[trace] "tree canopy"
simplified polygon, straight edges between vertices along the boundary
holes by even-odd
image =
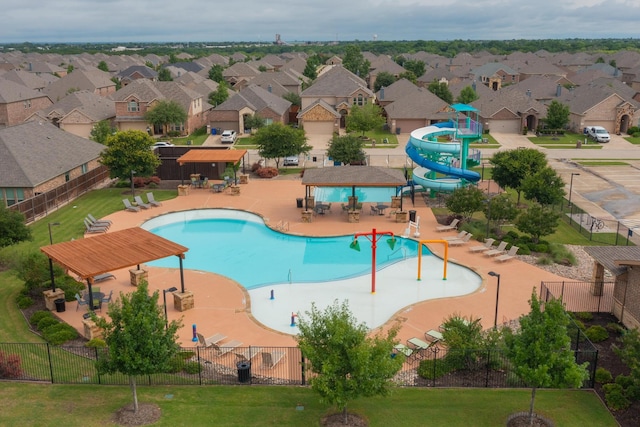
[[[370,68],[370,62],[364,58],[360,50],[359,46],[355,45],[348,45],[345,49],[345,54],[342,63],[343,67],[361,78],[365,78],[369,74]]]
[[[492,175],[493,180],[503,188],[510,188],[516,190],[518,194],[518,202],[519,204],[522,188],[522,183],[527,176],[534,174],[548,165],[545,154],[535,149],[529,148],[520,148],[515,150],[499,151],[490,158],[490,162],[493,166]]]
[[[460,92],[457,98],[456,97],[456,102],[464,104],[469,104],[478,99],[479,99],[479,97],[475,90],[470,86],[465,86]]]
[[[7,208],[4,203],[0,203],[0,248],[13,245],[14,244],[32,239],[31,230],[25,223],[25,217],[21,212]]]
[[[224,81],[220,82],[216,90],[209,93],[208,98],[208,102],[215,107],[223,103],[229,98],[229,94],[227,86]]]
[[[408,71],[412,72],[416,77],[420,77],[425,73],[425,69],[426,67],[425,62],[424,62],[420,60],[407,60],[403,62],[402,66]]]
[[[302,129],[298,129],[287,126],[277,122],[261,128],[254,134],[254,139],[257,146],[259,155],[267,159],[275,159],[277,168],[279,165],[279,161],[282,157],[297,155],[301,153],[307,153],[313,148],[306,143],[307,139]]]
[[[327,154],[330,157],[335,161],[344,163],[346,164],[354,162],[360,163],[365,160],[366,155],[363,149],[364,145],[364,141],[359,137],[355,135],[350,134],[342,136],[334,135],[334,136],[329,143]]]
[[[383,87],[387,87],[394,83],[396,79],[390,72],[383,71],[377,74],[376,79],[374,83],[374,91],[377,92]]]
[[[106,144],[106,139],[115,132],[115,129],[108,120],[102,120],[95,124],[90,133],[90,138],[94,141],[102,144]]]
[[[453,96],[446,83],[442,82],[438,82],[435,78],[428,86],[428,90],[437,96],[448,104],[453,104]]]
[[[173,81],[173,77],[168,69],[163,67],[158,70],[158,80],[161,81]]]
[[[161,100],[145,113],[144,117],[146,121],[156,126],[162,126],[164,135],[168,133],[168,126],[171,124],[181,124],[185,122],[187,118],[187,114],[183,107],[179,103],[174,100]]]
[[[383,396],[388,395],[393,385],[391,379],[401,368],[404,358],[401,354],[394,358],[390,357],[393,351],[397,329],[392,327],[385,335],[380,334],[369,338],[369,328],[364,324],[358,324],[349,310],[347,301],[340,304],[336,301],[322,312],[313,303],[311,310],[299,316],[299,333],[296,339],[304,356],[309,362],[309,368],[315,375],[310,378],[311,388],[320,395],[323,401],[336,405],[347,420],[347,404],[358,397]]]
[[[348,132],[361,132],[364,137],[365,132],[375,130],[380,128],[385,124],[385,119],[382,115],[381,108],[377,105],[372,103],[368,103],[362,106],[353,105],[346,119],[346,128]]]
[[[554,129],[564,129],[569,122],[570,113],[569,106],[561,103],[556,100],[552,100],[547,109],[547,115],[545,119],[546,124],[549,128]]]
[[[150,148],[155,142],[153,138],[144,132],[133,130],[127,131],[122,131],[108,137],[106,141],[107,148],[102,152],[100,162],[109,168],[111,177],[125,178],[130,176],[132,170],[136,171],[137,176],[152,176],[161,162],[157,155]]]
[[[558,226],[559,214],[551,209],[543,206],[537,203],[533,203],[528,209],[520,213],[515,224],[517,229],[530,235],[534,243],[538,243],[541,237],[549,235],[554,233]]]
[[[463,217],[463,220],[469,221],[475,212],[482,210],[482,208],[485,198],[483,191],[473,185],[469,185],[465,187],[457,188],[446,200],[446,206],[450,211]]]
[[[209,70],[208,75],[209,79],[210,79],[218,83],[220,83],[224,82],[224,79],[223,74],[224,68],[219,64],[214,64]]]
[[[555,170],[548,166],[546,166],[535,173],[524,178],[521,185],[522,190],[526,198],[547,206],[560,204],[566,194],[564,187],[564,182]]]

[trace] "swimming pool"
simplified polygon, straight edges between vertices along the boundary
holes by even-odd
[[[166,214],[147,221],[141,227],[190,248],[183,263],[184,268],[208,271],[228,276],[248,289],[252,317],[267,327],[288,334],[298,334],[298,327],[291,325],[291,313],[303,314],[311,309],[312,303],[321,310],[338,300],[348,300],[351,313],[360,322],[372,329],[382,325],[403,309],[410,310],[413,304],[422,301],[470,294],[480,288],[482,280],[475,272],[458,264],[448,263],[447,278],[443,281],[443,260],[423,250],[421,280],[417,281],[417,241],[399,238],[393,252],[384,241],[386,236],[379,241],[377,255],[376,294],[371,294],[371,249],[366,237],[360,240],[361,253],[348,248],[353,237],[327,238],[291,236],[268,229],[260,217],[247,212],[228,209],[203,209]],[[176,256],[148,263],[152,266],[179,268],[179,263]],[[340,253],[325,253],[330,248]],[[226,225],[217,231],[217,223]],[[259,244],[254,240],[254,232],[258,236]]]
[[[361,237],[360,252],[350,249],[349,245],[353,240],[353,235],[330,237],[308,237],[281,233],[266,227],[261,217],[246,212],[218,209],[166,214],[145,223],[144,228],[155,234],[190,248],[183,263],[185,268],[214,272],[232,278],[248,289],[280,283],[327,281],[339,280],[369,273],[371,269],[371,246]],[[417,256],[418,246],[416,241],[397,237],[393,250],[384,242],[389,238],[384,236],[377,249],[377,267],[381,268],[403,259]],[[149,265],[175,268],[179,267],[177,258],[173,256],[149,263]]]
[[[397,195],[398,190],[393,187],[356,187],[355,194],[358,198],[358,202],[390,202],[392,197]],[[331,202],[347,202],[349,197],[354,193],[351,187],[316,187],[314,190],[314,197],[316,201]]]

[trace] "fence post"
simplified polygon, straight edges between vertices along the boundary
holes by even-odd
[[[486,369],[485,388],[488,388],[489,386],[489,378],[491,362],[490,360],[491,354],[491,350],[489,349],[487,349],[487,356]]]
[[[435,387],[436,381],[436,373],[437,371],[436,367],[438,359],[436,353],[439,351],[436,347],[433,352],[433,369],[432,382],[432,386]]]
[[[47,353],[49,361],[50,375],[52,385],[54,382],[53,374],[52,359],[50,351],[50,345],[48,342],[46,343]]]
[[[98,351],[98,347],[94,347],[95,353],[95,358],[97,362],[98,360],[99,355]],[[98,384],[101,384],[101,378],[100,373],[96,368],[96,372],[98,379]]]
[[[306,370],[304,354],[301,351],[301,385],[306,385]]]

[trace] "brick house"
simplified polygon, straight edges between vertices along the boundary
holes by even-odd
[[[44,93],[33,90],[12,81],[0,78],[0,127],[10,126],[22,123],[27,118],[39,110],[49,107],[52,103],[51,99]]]

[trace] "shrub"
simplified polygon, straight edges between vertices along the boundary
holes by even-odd
[[[589,321],[593,320],[593,314],[590,312],[578,312],[574,313],[575,318],[585,321]]]
[[[66,275],[56,279],[56,287],[60,288],[65,294],[65,299],[67,302],[74,301],[76,293],[81,293],[85,289],[85,285],[77,281],[70,276]]]
[[[270,178],[274,177],[278,175],[278,171],[276,168],[270,167],[264,167],[257,170],[256,173],[260,178]]]
[[[260,162],[255,162],[251,167],[251,171],[253,172],[257,172],[262,166]]]
[[[78,334],[76,330],[68,324],[59,322],[58,324],[52,325],[47,327],[42,331],[44,339],[53,345],[60,345],[67,341],[77,338]]]
[[[541,253],[545,253],[549,252],[549,248],[548,245],[541,243],[534,245],[532,249],[535,252]]]
[[[603,386],[603,390],[605,391],[605,400],[608,407],[613,410],[620,410],[625,409],[629,407],[631,403],[629,399],[625,396],[623,388],[619,384],[613,383],[608,383]]]
[[[184,366],[184,371],[189,374],[197,374],[201,372],[202,370],[202,366],[197,362],[194,361],[190,362],[186,362]]]
[[[20,309],[25,309],[33,305],[34,302],[32,298],[28,296],[27,296],[22,295],[18,296],[16,301],[19,308]]]
[[[433,359],[427,359],[421,361],[417,370],[417,373],[421,378],[433,380],[441,377],[454,370],[449,363],[442,359],[435,358]]]
[[[595,343],[604,341],[609,338],[609,334],[605,328],[599,325],[594,325],[586,329],[585,334],[589,339],[591,341]]]
[[[623,334],[625,330],[623,326],[619,324],[614,322],[611,322],[607,324],[606,329],[610,332],[619,336]]]
[[[44,331],[47,327],[61,323],[56,319],[52,317],[51,318],[47,318],[45,317],[40,320],[37,324],[37,329],[40,331]]]
[[[106,348],[106,342],[102,339],[98,338],[94,338],[85,343],[85,347],[90,348]]]
[[[612,382],[613,378],[611,373],[606,369],[601,367],[600,367],[596,369],[595,376],[595,381],[602,384]]]
[[[632,126],[628,128],[627,133],[635,137],[635,134],[640,133],[640,127],[634,126]]]
[[[587,328],[586,327],[582,321],[577,319],[575,319],[574,322],[579,329],[583,331]]]
[[[185,362],[183,358],[178,355],[174,356],[169,362],[167,370],[167,373],[177,373],[181,371],[185,368]]]
[[[0,350],[0,378],[5,379],[13,379],[20,378],[23,373],[21,366],[21,360],[19,355],[15,354],[9,354],[4,352]]]
[[[39,310],[32,314],[32,315],[29,320],[30,323],[34,326],[38,324],[41,319],[46,318],[54,318],[53,314],[51,312],[43,310]]]

